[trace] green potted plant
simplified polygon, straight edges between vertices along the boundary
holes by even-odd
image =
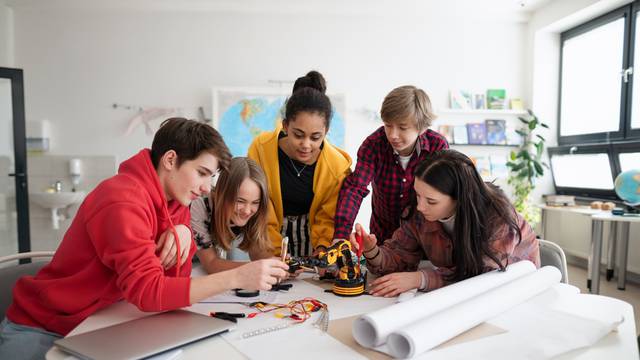
[[[540,209],[536,208],[532,202],[531,198],[531,194],[535,187],[536,179],[544,175],[544,168],[549,168],[548,164],[542,160],[545,143],[545,138],[536,132],[541,128],[548,128],[548,126],[537,118],[531,110],[527,110],[528,116],[518,118],[524,125],[519,129],[515,131],[522,136],[523,141],[517,150],[511,151],[510,156],[510,161],[506,162],[509,170],[508,184],[512,186],[514,191],[514,207],[527,221],[533,228],[540,220]]]

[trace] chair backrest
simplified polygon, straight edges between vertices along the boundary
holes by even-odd
[[[561,247],[554,243],[550,241],[539,239],[540,258],[541,266],[548,266],[546,265],[554,266],[559,269],[562,275],[561,282],[568,284],[568,278],[567,263],[566,258],[564,252]]]
[[[0,319],[4,319],[6,311],[11,303],[13,298],[12,293],[14,285],[20,277],[28,275],[35,275],[44,265],[48,264],[48,261],[38,261],[26,264],[19,264],[0,268]],[[13,255],[0,258],[0,264],[17,260],[31,258],[49,258],[53,256],[55,252],[30,252]]]

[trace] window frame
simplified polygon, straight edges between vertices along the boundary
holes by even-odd
[[[619,143],[615,144],[612,144],[612,161],[614,164],[616,170],[615,174],[616,178],[622,171],[621,166],[619,159],[619,154],[630,153],[636,153],[640,152],[640,141],[630,141],[628,142]]]
[[[640,1],[637,1],[631,4],[630,17],[629,41],[627,44],[629,62],[627,68],[634,65],[636,41],[640,41],[640,39],[635,38],[636,29],[640,20]],[[635,76],[639,76],[640,68],[634,68],[633,73],[627,85],[627,93],[628,99],[625,110],[627,115],[628,120],[625,127],[625,138],[631,140],[636,139],[640,139],[640,128],[634,129],[631,128],[633,99],[633,85]],[[640,117],[640,104],[638,104],[636,110]],[[640,57],[640,53],[636,55]],[[639,86],[640,87],[640,81],[638,81]],[[636,91],[640,91],[639,87]]]
[[[638,6],[639,0],[631,4],[629,4],[561,33],[560,38],[561,45],[560,50],[558,101],[557,117],[558,121],[557,136],[559,145],[571,145],[615,141],[624,140],[630,127],[630,121],[629,116],[631,103],[627,104],[628,91],[630,82],[621,82],[620,110],[618,127],[619,131],[563,136],[561,135],[562,121],[561,115],[562,105],[562,83],[564,51],[564,43],[566,41],[621,18],[625,18],[623,41],[623,58],[622,69],[627,69],[632,61],[629,57],[631,49],[630,29],[636,18],[631,14],[638,14],[633,12],[632,5]]]

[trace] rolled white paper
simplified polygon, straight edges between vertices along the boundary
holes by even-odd
[[[420,354],[472,328],[477,325],[518,305],[541,293],[560,281],[561,275],[558,269],[552,266],[546,266],[534,272],[453,306],[429,317],[420,319],[403,329],[390,334],[387,341],[390,355],[396,358],[410,358]]]
[[[508,266],[505,272],[492,271],[433,291],[429,293],[361,316],[354,321],[352,329],[352,334],[355,340],[362,346],[371,348],[385,344],[390,333],[403,328],[419,319],[426,318],[455,304],[477,296],[491,289],[533,272],[537,269],[531,261],[521,261]]]

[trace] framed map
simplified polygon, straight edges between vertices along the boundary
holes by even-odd
[[[233,156],[246,156],[249,147],[254,137],[264,131],[272,131],[282,119],[284,114],[284,105],[289,94],[273,88],[226,88],[214,87],[212,92],[213,98],[213,125],[221,133]],[[345,137],[345,130],[344,115],[346,110],[344,94],[329,94],[333,108],[333,115],[328,135],[329,142],[344,149]]]

